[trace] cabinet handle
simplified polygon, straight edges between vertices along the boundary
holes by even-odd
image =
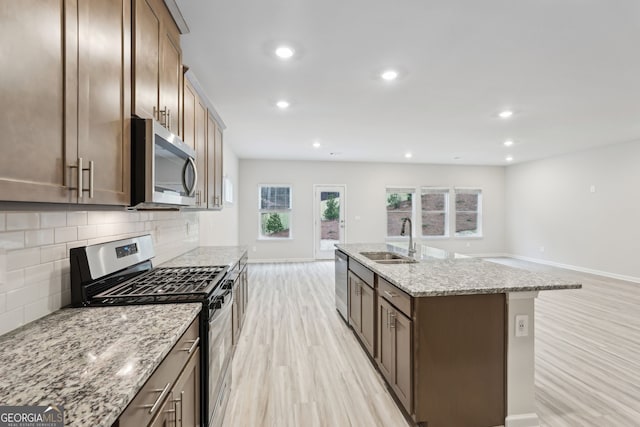
[[[169,131],[171,131],[171,114],[169,109],[165,106],[166,114],[166,126]]]
[[[181,349],[181,351],[187,351],[189,355],[190,354],[193,352],[198,345],[200,341],[200,337],[199,337],[194,340],[186,341],[192,343],[191,347]]]
[[[201,192],[199,189],[196,193],[196,203],[199,207],[201,204]]]
[[[398,295],[392,292],[386,291],[385,289],[384,293],[391,298],[397,297]]]
[[[184,391],[181,391],[178,399],[174,399],[174,404],[176,415],[176,424],[175,422],[176,427],[177,427],[178,423],[177,423],[179,419],[180,425],[180,427],[184,426],[183,425],[183,405],[182,407],[183,401]],[[178,416],[178,413],[178,403],[180,406],[180,412]]]
[[[69,190],[77,190],[78,198],[82,200],[84,191],[83,186],[83,158],[79,157],[77,161],[77,165],[70,165],[69,168],[72,169],[77,169],[77,187],[70,187]]]
[[[156,400],[153,404],[147,404],[140,406],[143,408],[150,408],[149,413],[149,414],[153,414],[157,409],[159,405],[164,399],[169,390],[171,384],[169,381],[162,390],[158,389],[151,390],[154,392],[161,392],[157,399]]]
[[[153,117],[155,120],[160,121],[160,118],[159,111],[156,106],[153,106]]]
[[[90,161],[89,164],[89,197],[90,199],[94,198],[94,161]]]
[[[394,327],[395,329],[395,313],[391,312],[389,313],[390,317],[390,322],[389,327],[393,329]]]

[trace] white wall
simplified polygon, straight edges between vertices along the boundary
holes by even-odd
[[[640,141],[636,141],[508,167],[506,171],[506,251],[514,255],[577,267],[581,269],[608,273],[640,281],[640,227],[640,196],[638,189],[640,182]],[[590,191],[591,185],[595,186],[595,194]]]
[[[69,249],[75,247],[145,234],[152,235],[156,252],[153,264],[159,264],[198,246],[198,213],[170,211],[129,212],[121,209],[116,211],[74,211],[71,207],[60,205],[37,211],[0,211],[0,335],[54,311],[70,303]]]
[[[208,211],[200,213],[200,246],[207,246],[229,245],[233,246],[238,245],[239,239],[238,217],[239,165],[239,161],[237,156],[229,145],[225,143],[224,148],[223,167],[224,175],[230,179],[233,187],[233,202],[229,203],[225,202],[222,211]]]
[[[313,238],[313,184],[346,184],[347,188],[347,241],[352,243],[361,242],[383,242],[386,236],[386,186],[443,186],[478,187],[483,190],[483,208],[484,212],[483,231],[484,237],[480,239],[467,239],[451,238],[444,240],[429,240],[429,245],[465,253],[504,253],[504,167],[487,167],[370,163],[298,161],[252,160],[241,159],[239,195],[241,209],[239,213],[240,243],[249,246],[249,257],[255,260],[310,259],[314,257]],[[293,240],[271,241],[258,240],[258,184],[291,184],[293,188]]]

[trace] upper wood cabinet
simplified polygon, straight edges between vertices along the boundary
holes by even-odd
[[[207,123],[207,206],[209,209],[220,210],[223,206],[223,135],[221,126],[217,122],[211,112],[209,112]]]
[[[198,172],[198,178],[196,186],[196,203],[195,208],[206,208],[206,186],[207,188],[206,164],[207,108],[190,81],[185,75],[184,82],[183,132],[183,141],[190,146],[196,151],[196,168]]]
[[[133,36],[133,114],[143,118],[154,118],[162,123],[172,132],[182,137],[182,55],[180,45],[180,34],[178,28],[162,0],[134,0]]]
[[[3,53],[0,58],[3,74],[0,83],[4,101],[0,116],[0,125],[4,133],[3,154],[0,159],[0,200],[126,205],[129,195],[130,42],[130,2],[123,0],[93,2],[89,0],[69,1],[29,1],[1,2],[0,12],[4,18],[0,30],[3,41]]]

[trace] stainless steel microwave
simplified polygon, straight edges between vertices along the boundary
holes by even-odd
[[[198,180],[198,173],[195,160],[195,151],[178,137],[169,131],[153,119],[146,119],[132,118],[132,160],[131,164],[132,178],[131,187],[132,201],[131,205],[138,208],[171,207],[190,206],[196,203],[195,191]]]

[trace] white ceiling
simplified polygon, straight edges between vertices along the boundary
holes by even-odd
[[[191,67],[228,127],[224,137],[240,158],[296,159],[502,165],[509,153],[517,163],[597,146],[640,139],[640,2],[633,0],[383,0],[177,0],[192,32],[183,36],[183,62]],[[271,52],[279,42],[293,45],[299,55],[285,63]],[[402,76],[392,84],[377,77],[385,68],[397,68]],[[498,111],[509,108],[516,112],[509,121],[497,117]],[[278,99],[288,99],[292,106],[283,112],[274,106]],[[509,149],[502,146],[504,139],[513,139],[516,144]],[[321,141],[321,149],[311,147],[315,140]],[[414,153],[410,160],[403,158],[406,151]]]

